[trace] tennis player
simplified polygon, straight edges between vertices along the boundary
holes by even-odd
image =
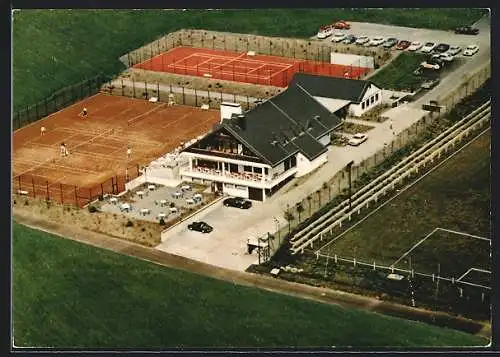
[[[87,116],[88,112],[86,107],[84,107],[81,113],[82,118],[83,117]]]
[[[130,161],[131,155],[131,151],[132,153],[130,146],[128,146],[127,149],[127,157]]]
[[[68,151],[66,147],[65,143],[62,143],[60,147],[60,154],[61,156],[66,157],[68,155]]]
[[[40,130],[41,132],[41,136],[45,135],[46,129],[44,126],[41,126]]]

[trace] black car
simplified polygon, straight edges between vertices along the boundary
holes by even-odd
[[[348,35],[342,40],[343,45],[344,44],[351,44],[355,42],[357,38],[355,38],[357,37],[351,34]]]
[[[442,43],[440,44],[439,44],[434,48],[434,52],[439,53],[444,53],[448,51],[450,47],[450,45]]]
[[[398,39],[396,38],[388,38],[383,44],[382,46],[385,48],[391,48],[397,44],[398,43]]]
[[[188,225],[188,229],[203,233],[209,233],[213,231],[213,227],[204,222],[200,221],[201,222],[194,222]]]
[[[455,34],[461,34],[472,35],[476,35],[479,33],[479,29],[475,28],[471,26],[463,26],[461,27],[457,27],[455,30]]]
[[[229,198],[228,198],[223,201],[223,205],[227,207],[234,207],[242,209],[249,209],[252,205],[251,201],[238,197],[231,197]]]

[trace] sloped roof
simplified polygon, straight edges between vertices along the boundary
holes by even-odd
[[[323,76],[300,73],[296,73],[293,78],[289,86],[298,86],[304,89],[314,96],[338,99],[344,100],[348,100],[354,103],[360,103],[366,91],[372,83],[370,81]]]

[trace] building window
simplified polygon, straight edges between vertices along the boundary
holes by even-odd
[[[379,96],[378,92],[375,96],[375,101],[378,101],[379,100]]]
[[[262,173],[262,169],[258,167],[254,167],[254,173],[258,173],[261,174]]]
[[[268,168],[264,168],[264,172],[266,176],[267,175],[269,174]],[[260,168],[257,169],[262,170]],[[259,174],[261,172],[260,170]],[[256,172],[258,172],[257,170]]]
[[[252,172],[252,167],[250,166],[244,166],[244,171],[247,172]]]
[[[244,191],[246,191],[247,187],[245,186],[241,186],[237,185],[236,188],[236,189]]]
[[[291,167],[296,167],[297,165],[296,157],[294,156],[292,156],[291,159]]]
[[[226,183],[224,184],[226,188],[234,188],[235,186],[236,185]]]
[[[361,107],[363,111],[365,108],[365,102],[362,102]]]
[[[372,96],[370,101],[371,103],[372,104],[373,104],[375,100],[374,96]]]

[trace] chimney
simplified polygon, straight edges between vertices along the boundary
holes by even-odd
[[[220,122],[222,123],[223,119],[231,119],[234,114],[238,115],[242,113],[242,109],[241,105],[237,103],[223,102],[222,102],[220,106],[220,114],[221,118]]]

